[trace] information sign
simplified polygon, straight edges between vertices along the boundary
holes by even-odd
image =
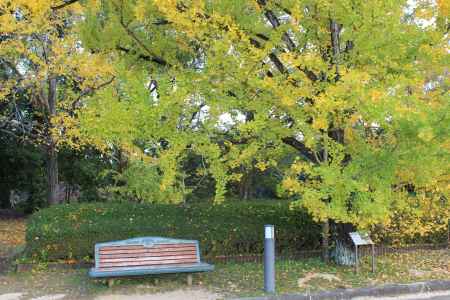
[[[349,234],[354,244],[358,246],[363,245],[370,245],[374,244],[372,240],[370,238],[367,233],[355,232],[354,232],[349,233]]]

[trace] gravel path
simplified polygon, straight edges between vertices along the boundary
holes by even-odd
[[[189,300],[216,300],[221,299],[220,295],[209,292],[205,290],[200,289],[198,290],[181,290],[164,293],[153,294],[133,295],[105,295],[95,298],[95,300]]]
[[[94,300],[216,300],[223,299],[223,297],[217,294],[208,291],[203,289],[192,289],[188,290],[180,290],[169,292],[164,293],[148,294],[135,294],[131,295],[115,294],[107,294],[99,296],[92,298]],[[32,298],[22,293],[9,293],[7,294],[0,294],[0,300],[68,300],[73,298],[64,294],[51,294]]]

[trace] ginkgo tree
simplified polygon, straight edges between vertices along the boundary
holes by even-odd
[[[323,246],[328,247],[329,221],[351,223],[364,230],[376,224],[389,224],[394,215],[406,207],[424,212],[430,206],[440,213],[440,226],[445,226],[449,214],[448,191],[449,142],[448,51],[448,2],[377,0],[373,1],[283,0],[276,1],[256,0],[241,1],[175,0],[111,0],[89,7],[80,31],[84,45],[91,50],[113,52],[119,84],[107,88],[93,96],[81,118],[81,131],[99,143],[118,143],[153,153],[150,163],[158,165],[164,174],[161,191],[174,184],[179,168],[179,161],[187,151],[203,155],[209,170],[216,182],[216,201],[223,201],[228,181],[240,178],[234,171],[239,158],[254,157],[253,163],[261,168],[274,163],[269,157],[290,146],[298,155],[283,179],[283,187],[323,225]],[[228,126],[219,126],[224,115],[230,116]]]
[[[76,125],[77,110],[82,107],[84,98],[112,82],[114,78],[114,71],[108,62],[109,53],[94,52],[85,51],[77,33],[77,25],[83,18],[83,7],[74,1],[52,1],[48,0],[30,1],[18,1],[0,0],[0,66],[1,70],[0,85],[0,129],[2,133],[10,135],[22,141],[36,144],[45,151],[47,158],[48,204],[57,203],[58,175],[58,146],[65,142],[76,148],[80,143],[78,135],[69,136],[65,134]],[[95,2],[90,3],[95,6]]]

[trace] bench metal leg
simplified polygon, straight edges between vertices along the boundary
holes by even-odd
[[[193,279],[192,274],[188,274],[187,277],[187,282],[188,286],[192,286],[193,283]]]
[[[108,279],[107,282],[108,287],[111,288],[114,284],[114,279]]]

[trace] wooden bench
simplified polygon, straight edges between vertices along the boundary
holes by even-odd
[[[95,267],[90,269],[89,276],[95,278],[110,278],[128,276],[136,276],[154,274],[174,273],[189,273],[211,271],[215,268],[213,265],[201,262],[198,241],[192,240],[187,240],[173,239],[158,237],[144,237],[125,240],[95,244]],[[192,285],[192,275],[188,274],[188,284]],[[107,282],[112,286],[112,280]]]

